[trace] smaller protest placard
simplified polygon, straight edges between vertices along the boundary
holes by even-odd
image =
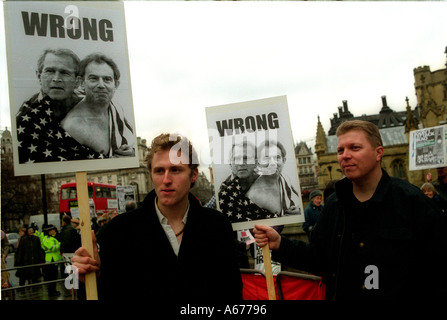
[[[447,134],[446,125],[438,126],[415,130],[410,132],[409,157],[409,164],[410,170],[417,170],[442,167],[446,166],[446,156],[447,152],[446,135]]]
[[[293,141],[286,96],[277,97],[206,108],[213,172],[218,210],[226,214],[232,223],[234,230],[251,229],[255,223],[270,225],[279,225],[303,222],[304,216]]]

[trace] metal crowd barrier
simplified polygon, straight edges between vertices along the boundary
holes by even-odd
[[[42,287],[42,289],[49,284],[65,282],[70,275],[71,274],[66,274],[67,277],[49,281],[41,281],[37,283],[33,283],[19,286],[14,286],[6,288],[1,288],[2,296],[1,300],[5,300],[5,298],[12,298],[7,294],[11,291],[14,295],[14,299],[19,300],[29,300],[27,299],[17,299],[16,293],[20,292],[24,292],[28,288]],[[71,260],[68,255],[64,255],[64,260],[53,262],[22,266],[13,267],[9,268],[1,269],[1,272],[6,272],[29,268],[39,267],[44,267],[50,265],[57,265],[64,264],[65,266],[72,265]],[[77,300],[75,294],[75,289],[71,288],[72,289],[66,289],[71,291],[71,300]],[[68,297],[62,294],[61,296],[63,299]],[[59,269],[57,273],[59,275]],[[42,276],[39,278],[43,278],[43,274]]]

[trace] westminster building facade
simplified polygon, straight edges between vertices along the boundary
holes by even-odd
[[[318,116],[315,150],[318,160],[318,188],[323,189],[329,181],[343,178],[337,159],[336,149],[337,145],[336,129],[344,121],[357,119],[369,121],[377,125],[381,134],[384,146],[384,156],[382,160],[382,167],[392,176],[404,179],[419,187],[425,182],[426,175],[430,170],[409,171],[409,132],[418,129],[442,125],[447,123],[447,68],[431,71],[429,66],[414,68],[414,85],[417,98],[417,105],[413,108],[409,105],[408,98],[402,100],[401,111],[395,111],[393,107],[388,106],[386,96],[381,96],[382,104],[377,114],[369,115],[354,116],[349,110],[348,101],[343,101],[343,106],[339,107],[331,120],[331,126],[326,133]],[[436,170],[431,170],[435,180],[436,178]]]

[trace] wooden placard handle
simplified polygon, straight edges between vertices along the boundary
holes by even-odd
[[[88,189],[87,182],[87,175],[85,171],[81,172],[76,172],[76,186],[77,192],[80,223],[81,237],[82,245],[89,253],[94,258],[94,253],[92,236],[91,231],[91,221],[89,203]],[[85,279],[86,295],[87,300],[98,300],[96,277],[96,274],[93,272],[86,275]]]
[[[262,246],[263,259],[264,263],[267,286],[269,300],[276,300],[276,293],[271,264],[271,259],[270,252],[268,244],[263,247]]]

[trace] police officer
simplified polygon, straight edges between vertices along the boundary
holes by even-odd
[[[41,246],[45,252],[45,262],[48,263],[59,261],[63,259],[62,255],[60,253],[60,249],[61,243],[56,239],[57,229],[55,226],[50,224],[45,228],[43,229],[43,233],[37,233],[41,241]],[[57,264],[49,264],[44,267],[44,280],[49,281],[56,280],[58,276],[58,269]],[[55,297],[60,296],[60,292],[56,291],[56,283],[48,284],[48,293],[50,297]]]

